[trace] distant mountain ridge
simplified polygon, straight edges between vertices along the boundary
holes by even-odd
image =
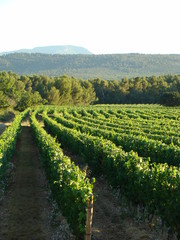
[[[70,45],[59,45],[55,46],[52,46],[36,47],[32,49],[22,49],[11,51],[5,52],[1,52],[0,55],[10,54],[15,53],[34,53],[51,54],[93,54],[90,51],[83,47],[76,46]]]
[[[109,80],[120,80],[124,77],[139,77],[157,75],[155,76],[175,74],[180,75],[180,54],[163,54],[165,55],[157,54],[105,54],[101,55],[87,54],[52,54],[30,53],[32,54],[24,53],[14,53],[0,56],[0,71],[11,71],[16,73],[20,75],[25,75],[38,74],[50,76],[57,76],[66,75],[73,76],[77,78],[86,79],[99,78]]]

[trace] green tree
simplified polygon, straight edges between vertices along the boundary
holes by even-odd
[[[0,108],[5,108],[9,106],[8,100],[4,93],[2,92],[4,91],[0,91]]]
[[[72,103],[71,88],[72,82],[71,84],[72,80],[67,76],[61,76],[63,77],[56,78],[55,81],[55,86],[59,91],[59,104],[63,105],[64,104],[68,104]]]
[[[56,89],[57,88],[53,86],[49,92],[48,93],[47,99],[49,103],[50,104],[54,104],[54,105],[58,104],[60,99],[59,95],[59,91],[60,90]]]
[[[45,101],[44,101],[39,93],[37,92],[33,93],[25,92],[21,95],[20,101],[19,99],[17,106],[16,105],[16,109],[20,111],[24,111],[27,108],[33,106],[42,104],[47,102]]]
[[[22,94],[20,99],[16,107],[16,109],[20,111],[24,111],[26,108],[31,106],[31,94],[27,92],[26,92]]]
[[[164,93],[161,98],[160,101],[161,104],[167,106],[179,106],[180,104],[180,93],[178,92],[166,92],[168,93]]]
[[[93,85],[88,81],[82,81],[81,83],[83,90],[82,100],[82,104],[84,104],[85,105],[95,103],[93,102],[97,101],[96,94],[94,90]]]
[[[47,101],[42,99],[41,94],[40,96],[39,92],[35,91],[35,92],[31,94],[31,106],[43,104],[47,102]]]
[[[72,79],[71,93],[73,104],[76,104],[74,105],[82,103],[83,90],[79,81],[75,79]]]

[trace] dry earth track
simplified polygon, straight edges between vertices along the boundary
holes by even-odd
[[[48,188],[48,184],[43,169],[39,160],[39,155],[33,139],[31,127],[27,126],[22,126],[22,131],[17,142],[16,151],[12,160],[14,167],[7,191],[0,203],[0,240],[32,240],[68,239],[72,239],[68,226],[65,220],[60,213],[57,213],[57,209],[55,209],[54,204],[50,198],[50,192]],[[26,123],[22,125],[27,125]]]

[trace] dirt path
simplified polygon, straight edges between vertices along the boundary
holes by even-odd
[[[112,190],[106,181],[102,176],[96,180],[94,187],[94,191],[96,195],[96,201],[94,204],[93,227],[92,231],[93,235],[92,240],[131,240],[129,239],[136,240],[146,240],[155,239],[145,225],[138,226],[133,219],[127,216],[122,216],[121,207],[114,195],[113,196]]]
[[[48,186],[45,175],[39,160],[38,152],[33,139],[31,129],[29,126],[23,126],[22,131],[18,140],[17,145],[16,152],[13,158],[14,169],[7,192],[0,204],[0,240],[33,240],[67,239],[71,239],[69,231],[64,219],[60,214],[54,213],[54,207],[52,201],[50,201]],[[67,230],[63,234],[63,229]],[[56,208],[55,212],[57,212]]]

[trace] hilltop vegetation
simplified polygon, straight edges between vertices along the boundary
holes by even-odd
[[[88,105],[96,103],[103,104],[107,104],[136,103],[134,104],[143,103],[154,103],[167,105],[171,106],[180,105],[180,75],[154,76],[148,77],[124,78],[120,81],[115,80],[109,81],[98,78],[89,80],[84,80],[64,75],[56,77],[51,77],[40,75],[22,75],[20,76],[11,72],[0,72],[0,104],[1,108],[11,107],[21,111],[28,107],[41,104],[68,105]]]
[[[160,75],[176,74],[180,74],[180,55],[161,55],[139,54],[108,54],[102,55],[80,54],[73,54],[69,55],[57,54],[54,55],[50,54],[43,54],[37,53],[33,54],[23,53],[14,53],[0,56],[0,71],[12,71],[22,75],[36,74],[40,75],[41,74],[49,76],[57,76],[67,74],[65,75],[73,76],[77,78],[88,79],[98,78],[110,80],[120,80],[124,77],[130,77]]]
[[[13,51],[0,53],[0,55],[16,53],[34,53],[51,54],[92,54],[88,50],[82,47],[75,46],[69,45],[59,45],[57,46],[50,46],[40,47],[36,47],[32,49],[21,49]]]

